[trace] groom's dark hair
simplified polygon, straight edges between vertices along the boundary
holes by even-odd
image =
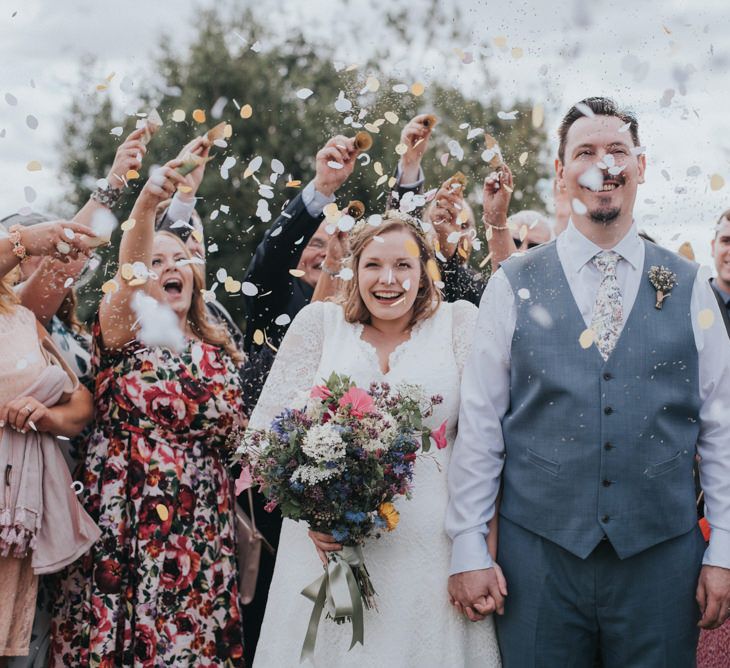
[[[567,136],[570,127],[580,118],[587,115],[591,112],[595,115],[614,116],[629,124],[629,131],[635,146],[639,147],[638,121],[634,114],[626,110],[620,109],[612,99],[604,97],[590,97],[584,99],[572,106],[562,120],[558,131],[559,139],[558,157],[563,163]]]

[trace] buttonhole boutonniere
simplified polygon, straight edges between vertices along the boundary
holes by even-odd
[[[656,291],[656,300],[655,309],[661,309],[664,300],[670,295],[671,291],[677,284],[677,275],[664,266],[652,266],[648,273],[648,277],[652,285]]]

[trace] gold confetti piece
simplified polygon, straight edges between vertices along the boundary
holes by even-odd
[[[335,202],[329,202],[323,209],[323,213],[326,218],[331,218],[336,217],[339,213],[339,208]]]
[[[256,329],[253,335],[253,340],[256,345],[262,345],[265,339],[263,331],[259,329]]]
[[[664,25],[662,25],[662,27],[664,31],[667,35],[670,35],[672,31],[667,27]]]
[[[427,262],[427,272],[434,282],[438,282],[441,281],[441,275],[437,264],[435,260],[429,259]]]
[[[513,47],[511,50],[511,54],[514,59],[519,59],[523,57],[524,53],[523,49],[519,47]]]
[[[357,150],[362,151],[366,151],[370,149],[373,143],[372,137],[368,133],[363,131],[359,131],[355,136],[354,141],[354,145]]]
[[[485,236],[488,243],[489,242],[493,236],[493,229],[491,225],[487,225],[485,232]]]
[[[408,238],[404,243],[405,250],[408,255],[415,258],[420,256],[420,249],[417,243],[414,239]]]
[[[241,288],[241,282],[232,278],[231,276],[227,276],[224,285],[225,290],[230,293],[237,293]]]
[[[519,231],[519,236],[520,242],[523,242],[527,236],[528,232],[528,227],[525,223],[524,225],[522,225]]]
[[[224,122],[219,123],[212,128],[206,133],[207,139],[213,142],[225,138],[227,122],[223,121]]]
[[[400,143],[396,145],[395,150],[396,154],[400,156],[404,155],[408,150],[408,145],[404,143]]]
[[[385,121],[386,120],[392,124],[397,124],[399,120],[398,115],[391,111],[387,111],[384,114]]]
[[[379,133],[379,127],[373,123],[365,123],[364,126],[366,130],[370,132],[375,134]]]
[[[174,110],[171,117],[173,122],[182,122],[184,121],[186,117],[186,113],[184,110],[180,109],[175,109],[177,110]]]
[[[369,76],[366,81],[366,85],[367,89],[371,92],[376,92],[380,87],[380,83],[377,78],[373,76]]]
[[[229,139],[232,137],[233,131],[233,127],[230,123],[226,123],[225,128],[224,126],[223,138],[225,139]]]
[[[501,49],[502,48],[506,48],[507,44],[507,38],[504,36],[498,36],[494,38],[493,37],[493,42],[496,47]]]
[[[122,231],[126,231],[130,230],[135,226],[136,222],[136,220],[132,218],[130,218],[122,223],[120,227],[121,227]]]
[[[147,282],[147,278],[145,277],[138,277],[129,281],[128,284],[131,287],[136,287],[142,285],[143,285]]]
[[[492,255],[491,251],[479,264],[480,269],[485,267],[487,263],[491,260],[492,256]]]
[[[712,174],[710,181],[710,186],[712,191],[717,191],[723,188],[725,184],[725,180],[721,175],[717,174]]]
[[[140,175],[138,171],[133,169],[131,169],[126,173],[125,177],[128,181],[132,180],[137,179],[141,176]]]
[[[198,243],[202,243],[203,241],[203,233],[199,230],[195,229],[191,231],[191,235]]]
[[[354,63],[350,65],[345,69],[345,72],[350,72],[356,70],[358,67],[358,65]]]
[[[682,243],[677,252],[684,257],[692,261],[695,261],[695,254],[692,246],[690,242]]]
[[[126,263],[122,265],[120,272],[121,276],[124,280],[129,281],[134,278],[134,270],[132,264]]]
[[[166,505],[161,503],[156,506],[156,510],[159,517],[162,522],[166,522],[169,517],[169,511]]]
[[[388,178],[388,186],[389,188],[393,188],[397,182],[397,181],[396,177],[392,176]]]
[[[192,118],[198,123],[204,123],[206,119],[206,115],[204,110],[200,109],[195,109],[192,113]]]
[[[40,162],[36,160],[29,161],[26,167],[28,171],[38,171],[42,170],[42,166]]]
[[[188,193],[192,192],[192,187],[185,185],[178,185],[177,187],[177,191],[183,193]]]
[[[388,175],[384,175],[380,176],[376,183],[376,186],[379,186],[386,182],[388,179]]]
[[[305,273],[303,270],[295,269],[290,269],[288,273],[294,277],[299,278],[305,275]]]
[[[112,294],[117,291],[118,291],[119,287],[118,283],[114,279],[110,279],[103,284],[101,288],[102,293],[106,295],[108,294]]]
[[[523,166],[526,164],[528,157],[528,152],[523,152],[519,157],[518,161],[521,166]]]
[[[357,200],[351,200],[345,209],[346,213],[353,218],[357,220],[363,216],[365,211],[365,206],[361,201]]]
[[[417,82],[412,85],[410,90],[413,95],[417,97],[421,96],[425,92],[425,88],[424,84],[420,82]]]
[[[253,111],[252,107],[250,104],[246,104],[241,108],[240,113],[240,117],[243,119],[247,119],[252,117]]]
[[[301,180],[291,180],[286,183],[286,187],[297,188],[301,186]]]
[[[100,92],[108,89],[108,86],[105,84],[99,84],[96,86],[96,90]]]
[[[537,129],[541,127],[544,121],[544,109],[543,105],[538,103],[539,104],[535,104],[532,110],[532,124],[535,129]]]
[[[715,319],[714,312],[710,309],[702,309],[698,314],[698,323],[701,329],[705,330],[711,328],[714,323]]]
[[[595,341],[595,331],[589,328],[582,332],[579,338],[579,344],[583,349],[587,349],[591,347]]]
[[[373,163],[373,168],[375,172],[378,176],[382,176],[383,174],[383,169],[382,164],[378,161],[377,161]]]

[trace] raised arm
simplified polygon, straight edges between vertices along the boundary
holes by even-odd
[[[511,171],[506,164],[502,164],[500,168],[485,178],[483,190],[483,221],[490,251],[492,272],[496,271],[501,263],[517,250],[507,222],[507,214],[513,188],[513,180]]]
[[[172,196],[179,186],[189,187],[185,177],[181,176],[175,169],[181,165],[181,160],[174,159],[155,171],[150,177],[141,192],[134,206],[130,217],[135,223],[123,232],[119,253],[119,269],[115,275],[112,291],[102,298],[99,311],[99,315],[104,345],[112,349],[120,348],[135,338],[133,326],[137,318],[132,308],[132,299],[139,289],[158,299],[162,298],[158,282],[150,279],[140,283],[129,274],[121,275],[126,266],[140,263],[148,273],[151,269],[152,248],[154,236],[154,224],[156,207],[162,201]]]

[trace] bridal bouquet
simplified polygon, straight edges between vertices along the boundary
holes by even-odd
[[[315,603],[302,652],[302,660],[312,656],[320,617],[326,605],[329,618],[339,623],[353,621],[352,647],[363,640],[363,607],[373,608],[375,593],[364,562],[361,543],[368,537],[380,537],[382,531],[395,531],[400,517],[392,502],[399,497],[409,498],[417,451],[428,452],[432,439],[438,448],[446,447],[445,423],[434,432],[422,423],[442,400],[439,396],[426,398],[418,385],[403,385],[394,392],[388,384],[372,384],[367,391],[355,386],[348,377],[333,373],[325,384],[312,387],[304,408],[287,408],[274,419],[268,430],[247,430],[235,452],[243,467],[237,486],[237,492],[255,483],[269,500],[267,510],[279,506],[284,517],[306,521],[312,530],[329,534],[344,546],[342,551],[328,553],[328,564],[325,573],[301,592]]]

